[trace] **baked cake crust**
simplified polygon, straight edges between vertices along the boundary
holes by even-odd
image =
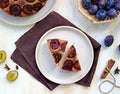
[[[56,38],[52,39],[49,39],[47,40],[48,46],[53,57],[56,64],[59,65],[59,62],[63,56],[68,42],[67,40],[63,40]]]
[[[69,49],[68,54],[63,64],[62,69],[70,71],[80,71],[81,69],[80,63],[77,57],[76,49],[73,44]]]
[[[28,16],[32,15],[36,13],[46,4],[47,0],[0,0],[0,8],[4,11],[13,16],[17,16],[21,17]]]

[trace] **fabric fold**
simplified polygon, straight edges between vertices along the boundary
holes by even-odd
[[[70,26],[80,29],[71,23],[71,22],[64,18],[62,16],[55,12],[51,12],[48,16],[39,22],[35,24],[35,26],[27,32],[17,40],[15,44],[16,44],[16,49],[13,53],[11,57],[11,58],[13,61],[24,69],[36,79],[47,87],[51,90],[52,90],[59,85],[59,84],[52,82],[45,78],[39,70],[36,63],[35,58],[35,52],[36,46],[38,42],[42,35],[48,31],[49,30],[55,27],[60,26]],[[90,86],[92,80],[94,75],[97,64],[99,54],[101,46],[97,41],[84,32],[87,35],[91,42],[93,46],[94,54],[94,58],[92,66],[90,70],[84,78],[77,82],[75,83],[85,86]]]

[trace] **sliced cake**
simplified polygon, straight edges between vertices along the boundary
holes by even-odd
[[[66,46],[68,42],[67,40],[63,40],[56,38],[52,39],[49,39],[47,40],[48,46],[53,57],[56,64],[59,65],[59,62],[64,54],[66,47]]]
[[[73,44],[69,49],[68,52],[68,54],[63,64],[62,69],[70,71],[80,71],[81,69],[80,63],[77,57],[76,49]]]

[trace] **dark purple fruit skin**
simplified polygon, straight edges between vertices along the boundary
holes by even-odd
[[[119,52],[120,50],[120,43],[119,46],[118,45],[119,48]]]
[[[99,1],[100,0],[91,0],[92,4],[93,4],[97,5]]]
[[[62,68],[62,69],[67,70],[72,70],[73,64],[75,64],[71,61],[73,60],[66,60],[64,63],[63,67]]]
[[[98,6],[96,5],[92,5],[90,9],[89,10],[90,15],[91,14],[95,14],[98,10]]]
[[[10,6],[10,14],[14,15],[15,16],[19,16],[21,14],[22,10],[20,6],[21,5],[16,4],[12,4],[14,5]]]
[[[97,11],[96,16],[98,19],[99,21],[100,19],[100,21],[105,19],[107,15],[107,14],[106,10],[102,9],[101,9]]]
[[[115,4],[115,8],[116,10],[120,10],[120,0],[116,0]]]
[[[113,18],[117,16],[117,12],[114,8],[110,8],[112,9],[108,10],[107,15],[111,18]]]
[[[98,5],[99,8],[104,8],[105,7],[106,1],[104,0],[99,0]]]
[[[112,45],[114,40],[114,37],[111,35],[110,35],[106,36],[106,38],[104,40],[104,44],[108,47]]]
[[[82,0],[82,4],[85,9],[89,9],[92,5],[91,0]]]
[[[108,20],[105,18],[111,18],[109,19],[117,17],[118,13],[119,15],[120,7],[120,0],[82,0],[82,6],[88,11],[90,15],[95,15],[98,20],[101,21]]]
[[[113,0],[109,0],[105,3],[107,4],[105,5],[107,9],[109,9],[115,5],[115,1]]]
[[[50,43],[50,47],[54,50],[56,50],[60,45],[60,43],[58,39],[52,39]]]

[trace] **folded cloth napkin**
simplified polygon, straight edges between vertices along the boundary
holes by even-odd
[[[35,24],[35,26],[27,32],[21,37],[19,38],[15,44],[16,44],[16,48],[11,57],[11,58],[13,61],[24,69],[36,79],[47,87],[51,90],[52,90],[60,84],[55,83],[51,81],[50,81],[43,76],[39,70],[36,63],[35,58],[35,52],[36,46],[39,40],[43,34],[52,28],[56,27],[57,26],[72,26],[76,28],[78,28],[66,19],[61,16],[57,13],[55,12],[51,12],[48,16],[41,21]],[[93,64],[89,72],[84,78],[77,82],[75,83],[86,86],[90,86],[92,79],[93,78],[97,63],[100,49],[101,45],[95,40],[85,33],[87,35],[91,42],[93,46],[94,52],[94,57]]]

